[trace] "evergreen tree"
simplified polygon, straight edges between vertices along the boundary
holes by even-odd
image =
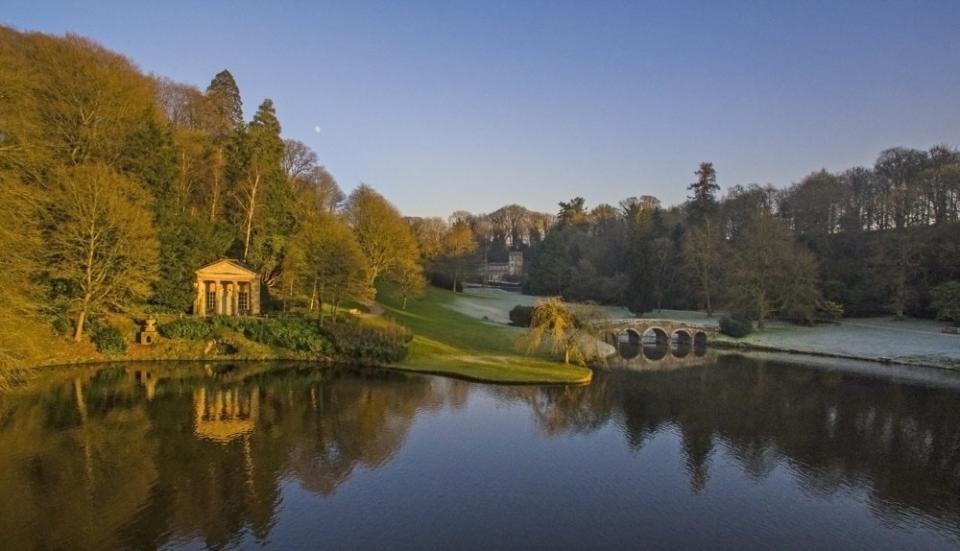
[[[214,145],[214,154],[211,179],[206,194],[210,221],[215,222],[219,213],[225,191],[226,182],[230,174],[235,174],[239,171],[237,155],[237,151],[244,129],[242,105],[239,89],[231,73],[225,70],[217,74],[209,85],[205,95],[205,108],[203,112],[203,127],[210,136]]]
[[[716,172],[712,163],[702,162],[695,173],[698,177],[696,182],[690,184],[687,188],[691,193],[687,207],[691,224],[696,224],[708,217],[716,214],[718,204],[716,196],[720,188],[716,181]]]
[[[275,252],[269,241],[278,236],[266,230],[267,223],[278,223],[289,230],[289,218],[292,214],[288,209],[291,196],[282,169],[284,146],[280,133],[281,129],[271,100],[266,99],[261,104],[247,130],[242,143],[243,171],[233,195],[238,209],[242,246],[242,259],[259,268],[266,266]],[[256,248],[251,256],[251,245]]]
[[[242,128],[243,122],[242,102],[238,86],[232,74],[227,70],[223,70],[214,76],[205,93],[207,108],[204,126],[216,142],[226,141],[234,132]]]

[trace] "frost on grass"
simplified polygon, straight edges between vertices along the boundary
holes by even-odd
[[[941,333],[942,323],[925,320],[910,320],[899,322],[882,318],[848,319],[837,325],[821,325],[806,327],[779,322],[771,322],[765,331],[753,333],[742,341],[750,344],[792,351],[839,355],[869,359],[886,359],[906,363],[919,363],[944,367],[957,367],[960,363],[960,336]]]
[[[539,297],[517,293],[495,288],[481,288],[469,288],[463,293],[457,295],[450,305],[453,310],[478,319],[485,319],[492,322],[504,324],[509,324],[509,311],[517,305],[530,306],[535,304]],[[612,318],[628,318],[633,317],[628,309],[620,307],[603,306],[599,308]]]
[[[767,329],[752,334],[739,341],[747,344],[798,352],[838,355],[875,360],[886,358],[897,362],[932,365],[951,368],[960,368],[960,336],[942,333],[943,323],[929,320],[915,320],[895,321],[888,318],[845,319],[840,325],[827,324],[808,327],[779,322],[769,322]],[[509,311],[516,305],[534,305],[538,297],[489,288],[470,288],[450,303],[452,309],[475,318],[503,324],[509,323]],[[702,324],[716,324],[721,314],[717,312],[712,318],[700,311],[662,310],[646,313],[643,317],[680,321]],[[626,308],[602,307],[612,319],[621,319],[634,317]],[[734,340],[722,336],[718,338],[730,341]]]

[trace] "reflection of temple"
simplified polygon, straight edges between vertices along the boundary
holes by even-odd
[[[255,425],[259,403],[259,391],[257,387],[247,390],[236,388],[211,390],[201,387],[194,391],[195,429],[197,436],[220,442],[227,442],[252,431]]]

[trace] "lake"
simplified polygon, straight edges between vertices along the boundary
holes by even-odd
[[[666,370],[598,372],[593,384],[581,387],[499,386],[382,370],[314,367],[285,363],[193,364],[132,363],[52,371],[0,396],[0,527],[4,549],[245,548],[410,549],[788,548],[943,549],[960,546],[960,379],[952,374],[863,367],[853,370],[722,355],[711,364]]]

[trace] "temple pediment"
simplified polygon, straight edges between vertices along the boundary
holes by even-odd
[[[198,276],[227,277],[236,277],[250,279],[258,277],[258,273],[238,260],[223,258],[203,266],[196,271]]]

